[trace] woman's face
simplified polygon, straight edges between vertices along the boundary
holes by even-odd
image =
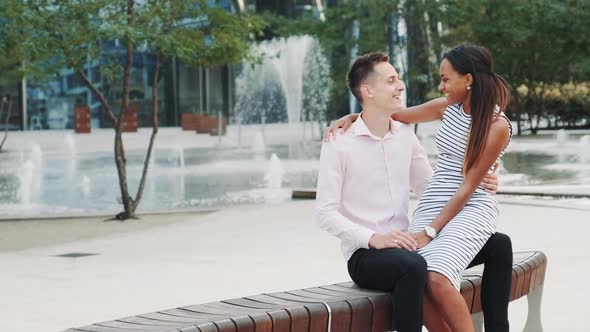
[[[443,59],[440,65],[439,72],[441,81],[437,89],[446,96],[449,104],[465,103],[470,95],[470,91],[468,88],[472,83],[472,78],[470,74],[462,75],[456,71],[447,59]]]

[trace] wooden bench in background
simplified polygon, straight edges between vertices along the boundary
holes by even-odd
[[[309,331],[364,332],[370,331],[380,332],[394,329],[395,319],[392,315],[392,300],[389,293],[368,290],[359,288],[351,282],[270,294],[264,294],[166,310],[139,315],[67,330],[67,332],[130,332],[134,331],[175,332],[289,332]],[[511,301],[527,295],[529,308],[525,331],[542,331],[540,312],[541,300],[547,260],[543,252],[522,252],[514,254]],[[477,330],[481,332],[483,320],[480,296],[482,267],[476,267],[465,272],[461,288],[461,292],[471,312]]]

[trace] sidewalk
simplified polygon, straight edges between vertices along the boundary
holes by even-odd
[[[84,232],[84,226],[75,231],[66,226],[68,221],[53,221],[54,228],[43,226],[47,231],[34,236],[55,237],[51,229],[61,232],[68,229],[76,234],[53,241],[41,239],[37,242],[28,240],[31,222],[21,222],[22,227],[11,225],[10,241],[17,242],[20,236],[27,245],[0,249],[0,331],[22,332],[41,331],[57,331],[130,315],[187,305],[256,294],[322,285],[349,280],[339,249],[338,241],[318,229],[313,221],[313,201],[294,201],[279,205],[234,207],[206,215],[175,214],[172,222],[161,222],[171,216],[164,215],[144,217],[145,222],[161,220],[147,227],[138,225],[143,221],[133,221],[138,228],[125,230],[130,224],[118,223],[107,225],[113,230],[92,238],[76,236],[77,232]],[[550,206],[541,200],[522,200],[502,202],[499,229],[512,237],[514,251],[541,250],[549,256],[543,303],[543,320],[545,331],[586,331],[586,304],[590,294],[586,281],[590,256],[588,237],[590,233],[590,207],[580,206],[572,207],[558,201]],[[519,300],[510,306],[511,331],[521,331],[526,319],[527,300]],[[76,258],[54,257],[66,253],[89,253],[97,255]],[[88,227],[101,227],[87,220]]]

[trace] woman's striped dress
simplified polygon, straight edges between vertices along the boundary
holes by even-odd
[[[452,220],[448,222],[435,239],[417,251],[426,259],[428,266],[428,270],[440,273],[447,277],[458,290],[460,287],[462,273],[473,259],[496,229],[496,220],[499,213],[498,204],[493,195],[488,194],[482,187],[478,187],[466,205]],[[439,153],[437,165],[433,175],[416,208],[409,232],[418,232],[424,230],[424,226],[429,225],[456,192],[463,179],[462,170],[471,121],[470,115],[464,113],[462,105],[450,105],[444,113],[442,125],[437,134],[436,141]],[[502,112],[502,117],[510,123]],[[509,134],[512,135],[512,127]]]

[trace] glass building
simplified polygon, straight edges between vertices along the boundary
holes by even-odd
[[[91,128],[108,128],[112,126],[101,112],[101,104],[94,94],[89,90],[79,76],[72,69],[62,69],[59,78],[43,83],[32,80],[25,80],[8,86],[0,87],[0,97],[8,96],[12,102],[12,112],[7,124],[9,130],[27,130],[70,129],[74,128],[74,110],[76,106],[88,106],[91,110]],[[206,68],[191,68],[173,58],[163,60],[158,90],[159,106],[158,117],[160,126],[180,126],[181,114],[185,112],[216,114],[221,113],[231,119],[233,111],[233,86],[238,66],[229,65]],[[134,56],[130,84],[130,105],[138,110],[138,127],[151,126],[152,96],[152,74],[154,63],[154,55],[144,52],[136,52]],[[299,15],[303,11],[312,10],[321,16],[322,3],[327,6],[326,0],[210,0],[209,5],[218,6],[235,13],[247,11],[269,11],[288,17]],[[108,83],[103,76],[101,69],[103,65],[99,60],[85,64],[86,74],[92,83],[102,91],[116,114],[121,101],[121,83]],[[116,41],[106,41],[102,43],[103,51],[111,52],[122,52],[124,48]],[[1,120],[0,129],[5,127],[4,119]]]

